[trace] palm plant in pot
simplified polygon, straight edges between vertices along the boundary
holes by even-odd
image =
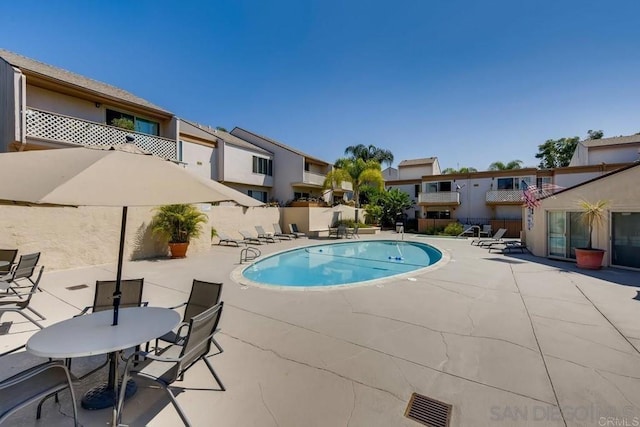
[[[588,242],[586,247],[582,248],[575,248],[577,266],[581,268],[590,269],[600,269],[605,250],[601,249],[593,248],[592,243],[594,228],[598,227],[603,224],[606,217],[606,209],[608,201],[599,200],[593,203],[582,199],[579,203],[581,210],[581,219],[588,227]]]
[[[187,204],[175,204],[173,205],[168,205],[157,208],[152,223],[152,229],[153,233],[167,239],[172,258],[182,258],[186,256],[187,249],[191,238],[195,238],[199,236],[202,230],[201,224],[208,222],[208,216],[200,211],[195,206]]]

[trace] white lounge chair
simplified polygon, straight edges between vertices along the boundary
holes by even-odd
[[[293,239],[291,238],[296,238],[296,235],[283,233],[278,223],[274,223],[273,225],[274,231],[274,236],[279,238],[283,238],[289,240]]]

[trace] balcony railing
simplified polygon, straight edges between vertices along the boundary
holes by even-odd
[[[325,175],[305,171],[303,175],[303,182],[307,184],[318,185],[322,186],[324,182],[325,178]]]
[[[442,191],[440,192],[419,193],[418,198],[418,204],[443,205],[460,205],[460,194],[457,192],[452,192]]]
[[[486,196],[486,203],[493,204],[516,204],[523,203],[523,192],[520,190],[493,190],[491,191],[487,191]]]
[[[125,130],[115,127],[62,115],[29,108],[26,112],[26,136],[43,140],[75,144],[86,146],[95,146],[108,147],[125,143],[127,136],[132,136],[136,146],[159,157],[175,160],[177,159],[177,142],[170,139],[132,131]]]

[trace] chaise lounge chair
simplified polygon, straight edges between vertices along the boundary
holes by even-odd
[[[498,242],[502,241],[502,238],[507,231],[508,230],[504,228],[500,228],[492,237],[488,238],[478,238],[474,239],[471,241],[471,245],[484,246],[486,246],[492,243]]]
[[[515,250],[520,250],[521,254],[528,250],[526,244],[520,241],[513,240],[515,241],[504,241],[491,243],[489,246],[489,252],[495,249],[495,250],[500,249],[503,254]]]
[[[249,243],[262,244],[262,241],[258,238],[251,235],[248,231],[244,230],[239,230],[239,232],[243,237],[243,241],[245,244]]]
[[[246,247],[246,242],[242,240],[233,238],[220,231],[216,231],[219,238],[218,246],[225,242],[225,245],[235,244],[238,248],[240,244],[245,244]]]
[[[299,231],[297,224],[293,223],[292,222],[289,226],[291,233],[297,238],[306,237],[308,236],[304,233]]]
[[[278,223],[274,223],[273,225],[274,231],[274,236],[280,238],[290,240],[293,238],[296,238],[296,235],[283,233]]]
[[[263,240],[268,243],[276,243],[277,241],[274,237],[274,236],[266,232],[262,226],[256,225],[255,228],[259,239]]]

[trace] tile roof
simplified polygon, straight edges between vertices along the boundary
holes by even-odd
[[[584,146],[589,147],[602,147],[606,146],[626,144],[635,143],[640,143],[640,135],[632,135],[628,136],[622,136],[606,138],[590,140],[586,140],[581,142]]]
[[[229,133],[212,127],[203,125],[186,119],[180,119],[182,124],[180,130],[182,132],[213,141],[219,139],[227,143],[254,151],[270,155],[274,154],[273,153]]]
[[[92,91],[104,96],[151,109],[168,115],[172,115],[172,113],[146,100],[136,96],[124,90],[96,80],[91,79],[51,65],[46,64],[24,56],[2,49],[0,49],[0,58],[13,66],[25,71],[58,81],[90,91]]]
[[[404,160],[399,163],[398,166],[406,166],[427,165],[435,163],[436,157],[430,157],[428,158],[423,158],[407,160]]]

